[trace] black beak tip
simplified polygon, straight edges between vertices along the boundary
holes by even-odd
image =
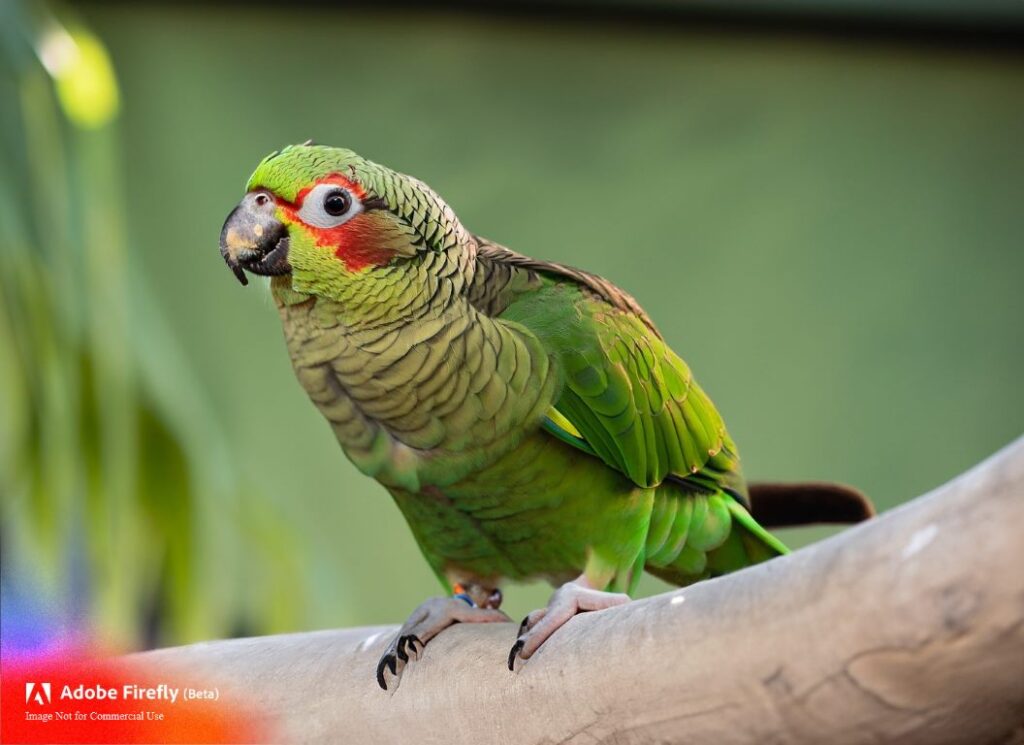
[[[220,247],[220,253],[225,263],[231,270],[242,286],[248,285],[248,279],[241,265],[231,257],[226,247],[222,236]]]
[[[243,287],[248,285],[248,280],[247,276],[241,266],[237,265],[238,264],[232,265],[229,264],[235,276]]]

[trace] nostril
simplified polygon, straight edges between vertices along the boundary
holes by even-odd
[[[255,202],[257,206],[264,206],[271,201],[268,195],[263,193],[261,193],[256,195]]]

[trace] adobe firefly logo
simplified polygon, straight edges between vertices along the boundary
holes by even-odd
[[[26,682],[25,687],[25,699],[26,703],[33,703],[37,705],[46,705],[51,703],[51,683],[47,682],[40,683],[30,682]]]

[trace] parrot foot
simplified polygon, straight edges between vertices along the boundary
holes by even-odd
[[[416,608],[384,652],[376,668],[376,679],[382,689],[388,690],[384,669],[389,669],[392,675],[400,676],[399,661],[403,666],[413,659],[417,659],[428,642],[446,628],[457,623],[483,623],[508,622],[512,620],[494,604],[482,606],[470,605],[463,597],[471,597],[474,593],[463,593],[458,587],[459,593],[456,597],[437,597],[429,599]],[[500,593],[496,590],[490,593],[490,598],[500,604]]]
[[[627,594],[606,592],[595,589],[582,576],[561,586],[553,594],[546,608],[535,610],[525,617],[520,626],[517,640],[510,651],[508,658],[508,668],[513,671],[516,658],[526,660],[558,629],[579,612],[601,610],[631,602]]]

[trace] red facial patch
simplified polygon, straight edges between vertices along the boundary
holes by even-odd
[[[313,238],[318,247],[333,249],[336,257],[343,262],[348,271],[357,272],[371,266],[384,266],[394,257],[394,250],[382,247],[383,241],[378,229],[378,222],[364,212],[335,227],[321,228],[304,223],[297,214],[309,192],[316,186],[322,184],[334,184],[344,188],[361,201],[365,200],[366,190],[359,184],[336,172],[301,190],[293,203],[278,199],[278,204],[290,222],[300,224]]]

